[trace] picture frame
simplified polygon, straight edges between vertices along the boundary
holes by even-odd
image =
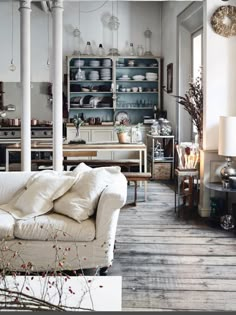
[[[173,91],[173,63],[171,63],[167,65],[167,93],[172,93]]]

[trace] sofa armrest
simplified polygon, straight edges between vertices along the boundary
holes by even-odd
[[[124,175],[120,172],[120,177],[118,181],[106,187],[102,193],[100,197],[97,209],[96,220],[96,239],[100,241],[105,241],[105,242],[110,240],[110,238],[114,239],[115,237],[116,230],[119,213],[120,208],[126,203],[127,193],[127,181]]]

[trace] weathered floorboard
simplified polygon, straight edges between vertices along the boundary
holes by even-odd
[[[123,280],[122,301],[122,307],[124,311],[230,311],[236,311],[236,239],[234,231],[225,231],[219,227],[215,228],[208,226],[206,220],[199,218],[195,210],[185,209],[179,218],[174,211],[174,196],[173,187],[168,183],[158,183],[153,181],[148,183],[148,201],[143,203],[144,193],[143,187],[138,187],[138,202],[136,207],[127,205],[121,210],[116,238],[116,246],[113,265],[109,270],[109,275],[121,275]],[[133,186],[129,187],[127,203],[133,202]]]

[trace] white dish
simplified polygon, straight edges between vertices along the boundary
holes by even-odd
[[[115,118],[116,120],[117,121],[121,122],[123,120],[128,120],[129,118],[127,112],[125,112],[121,111],[117,113]]]
[[[141,80],[145,79],[145,76],[141,75],[134,75],[132,78],[135,80]]]
[[[122,78],[117,79],[123,81],[130,80],[132,78],[126,78],[120,77]]]

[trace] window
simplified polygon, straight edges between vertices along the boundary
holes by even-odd
[[[201,70],[202,64],[202,37],[203,29],[201,29],[196,32],[192,34],[192,75],[193,79],[199,76]]]
[[[202,28],[196,32],[195,31],[192,35],[192,76],[193,80],[201,74],[202,60],[202,42],[203,34],[203,30]],[[193,123],[192,132],[195,134],[197,134],[197,129],[195,125]]]

